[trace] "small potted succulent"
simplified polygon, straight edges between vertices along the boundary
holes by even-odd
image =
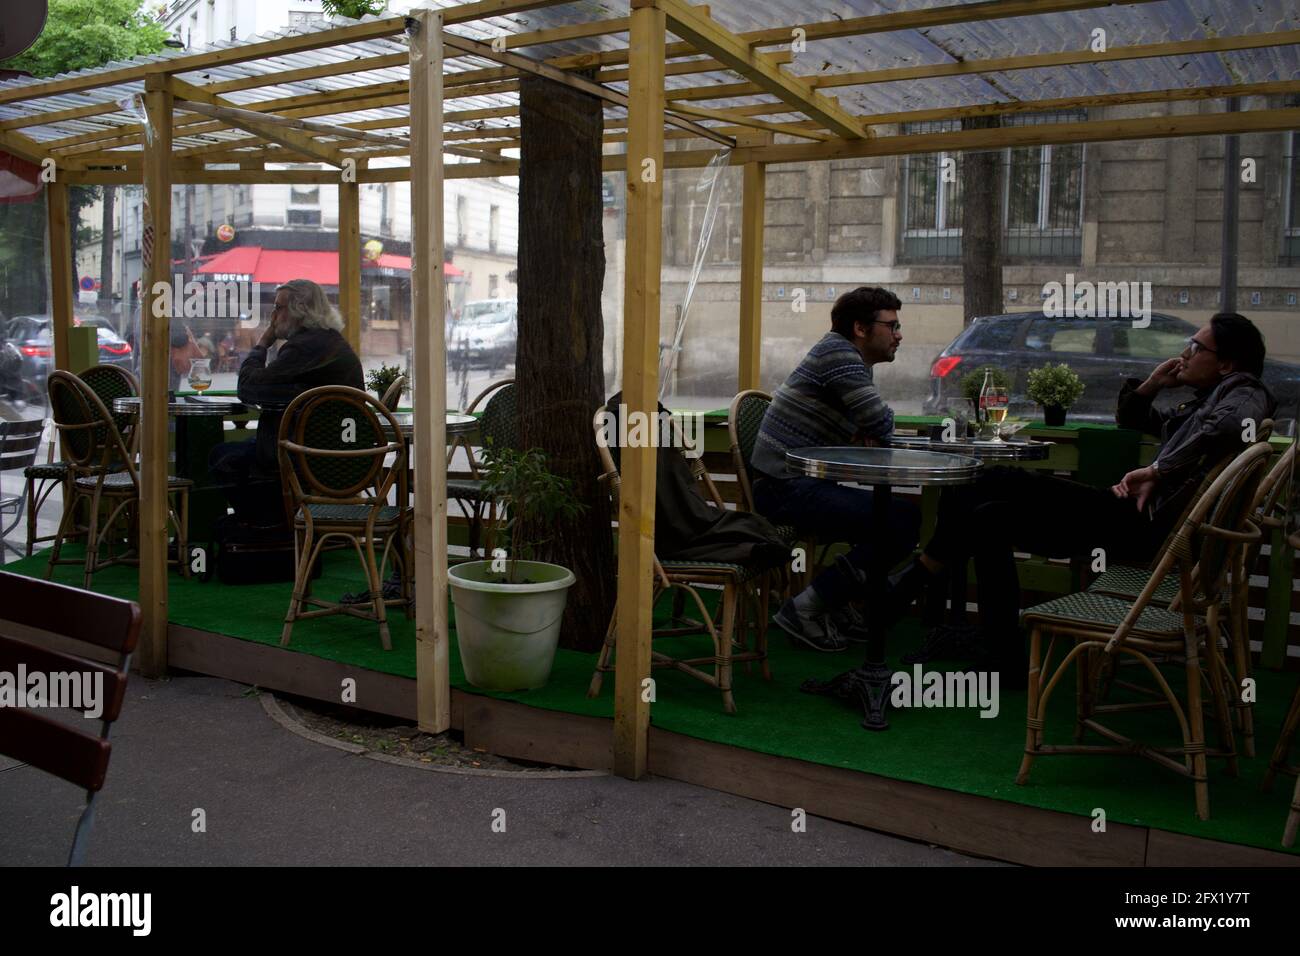
[[[1054,366],[1049,364],[1029,372],[1027,380],[1027,396],[1044,408],[1044,423],[1049,426],[1064,426],[1066,410],[1075,403],[1085,390],[1085,385],[1079,377],[1068,365],[1062,363]]]
[[[370,370],[366,376],[366,385],[381,401],[389,388],[398,378],[407,374],[404,370],[397,366],[382,364],[379,368]]]
[[[560,625],[569,589],[576,580],[571,570],[536,559],[550,539],[538,536],[543,530],[578,516],[586,507],[574,499],[570,480],[551,474],[542,450],[495,449],[488,443],[484,453],[484,491],[508,517],[488,530],[485,541],[498,541],[490,559],[460,563],[449,568],[450,590],[456,613],[456,632],[466,679],[482,689],[502,691],[534,689],[546,685],[558,643]]]

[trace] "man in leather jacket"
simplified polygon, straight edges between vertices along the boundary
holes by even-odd
[[[1013,552],[1020,551],[1060,558],[1091,555],[1101,547],[1109,563],[1150,561],[1207,474],[1221,460],[1245,449],[1263,420],[1275,414],[1276,400],[1260,379],[1266,349],[1259,331],[1247,318],[1235,313],[1219,313],[1191,337],[1181,355],[1162,362],[1144,381],[1130,379],[1119,394],[1116,424],[1160,436],[1161,448],[1151,465],[1132,470],[1108,490],[1037,472],[1010,468],[987,469],[976,483],[945,493],[935,533],[920,556],[892,579],[894,601],[908,605],[947,564],[974,556],[979,587],[982,633],[954,635],[953,629],[938,628],[918,659],[940,657],[956,643],[985,648],[989,665],[1024,684],[1023,651],[1019,630],[1019,589]],[[1155,411],[1152,400],[1165,388],[1192,387],[1195,396],[1170,411]]]

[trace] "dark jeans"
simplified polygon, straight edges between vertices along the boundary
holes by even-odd
[[[278,478],[267,478],[257,467],[256,438],[238,442],[228,442],[214,447],[209,458],[209,472],[212,485],[222,489],[239,519],[248,524],[265,527],[285,524],[285,518],[281,484]]]
[[[760,476],[753,487],[757,511],[774,523],[792,525],[802,534],[814,536],[819,543],[846,542],[852,545],[847,557],[850,563],[867,575],[873,574],[873,560],[879,548],[885,548],[883,555],[891,566],[912,551],[919,538],[920,510],[909,502],[892,498],[887,518],[888,536],[884,542],[878,539],[873,518],[874,492],[866,489],[846,487],[832,481],[808,477],[779,480]],[[855,598],[865,597],[854,580],[833,565],[814,579],[813,586],[821,598],[832,607],[838,607]]]
[[[1110,491],[1034,471],[1011,468],[989,468],[974,484],[944,489],[936,529],[924,552],[947,567],[973,557],[977,579],[981,622],[996,641],[1019,639],[1019,585],[1013,551],[1025,552],[1055,558],[1092,557],[1095,548],[1104,549],[1106,566],[1127,562],[1146,564],[1169,530],[1138,512],[1133,499],[1119,499]]]

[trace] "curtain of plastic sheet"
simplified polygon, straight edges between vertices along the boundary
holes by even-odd
[[[718,207],[722,174],[728,165],[730,149],[719,151],[711,160],[692,188],[696,195],[708,192],[705,213],[696,247],[689,281],[678,313],[678,317],[671,345],[666,348],[661,348],[658,397],[661,401],[669,384],[671,371],[681,348],[681,344],[697,282],[702,269],[712,233]]]

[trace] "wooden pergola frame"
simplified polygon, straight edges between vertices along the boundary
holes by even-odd
[[[0,87],[0,103],[25,106],[23,115],[0,121],[0,147],[34,163],[52,158],[59,174],[49,189],[56,366],[66,368],[72,312],[68,185],[144,183],[155,247],[143,301],[143,389],[155,398],[167,392],[168,316],[163,302],[155,318],[153,284],[170,281],[171,184],[334,183],[340,184],[340,303],[352,346],[359,347],[359,183],[410,182],[412,190],[412,283],[415,375],[421,383],[444,379],[443,184],[446,179],[517,175],[519,162],[500,153],[520,145],[520,126],[470,126],[519,116],[517,105],[447,110],[449,100],[516,92],[520,75],[537,74],[595,95],[627,115],[607,117],[606,141],[626,144],[626,152],[604,156],[604,169],[628,171],[623,396],[630,412],[651,413],[656,406],[659,326],[663,169],[703,167],[724,147],[743,172],[739,388],[756,387],[759,382],[765,177],[768,164],[1055,144],[1300,129],[1300,108],[1272,108],[891,135],[893,124],[1039,110],[1300,93],[1300,79],[1098,93],[1046,100],[998,102],[856,116],[823,90],[883,82],[1264,48],[1300,43],[1300,31],[1227,35],[1108,49],[1102,53],[1079,50],[806,77],[788,70],[789,53],[762,49],[789,44],[797,26],[809,41],[1146,3],[1151,0],[991,0],[734,34],[685,0],[631,0],[630,16],[518,33],[492,45],[445,30],[448,26],[563,4],[566,0],[480,0],[436,11],[429,10],[48,80]],[[655,482],[654,448],[629,448],[623,452],[618,555],[618,641],[613,752],[616,772],[635,779],[646,772],[649,713],[641,682],[649,674]],[[415,392],[415,533],[419,726],[438,733],[450,726],[447,594],[445,472],[432,449],[445,447],[444,395],[435,387]],[[140,602],[145,616],[140,662],[145,673],[160,674],[167,666],[166,494],[167,424],[165,404],[145,401],[143,414]],[[277,56],[404,37],[408,49],[286,70],[265,65]],[[33,108],[42,98],[142,83],[144,123],[111,98],[53,111]],[[376,78],[346,88],[247,102],[229,95],[292,82],[374,73]],[[539,60],[518,51],[541,43],[627,34],[626,47]],[[665,77],[714,73],[732,70],[740,81],[665,89]],[[92,131],[37,139],[28,130],[71,122],[100,124]],[[247,64],[251,75],[201,84],[203,69]],[[665,151],[665,139],[709,140],[712,148]],[[718,108],[701,105],[712,99],[763,96],[763,102]],[[265,169],[267,163],[322,162],[330,169]],[[446,63],[468,56],[493,64],[447,72]],[[358,120],[354,114],[394,106],[408,114]],[[372,166],[371,158],[409,155],[408,166]],[[443,164],[447,152],[475,161]]]

